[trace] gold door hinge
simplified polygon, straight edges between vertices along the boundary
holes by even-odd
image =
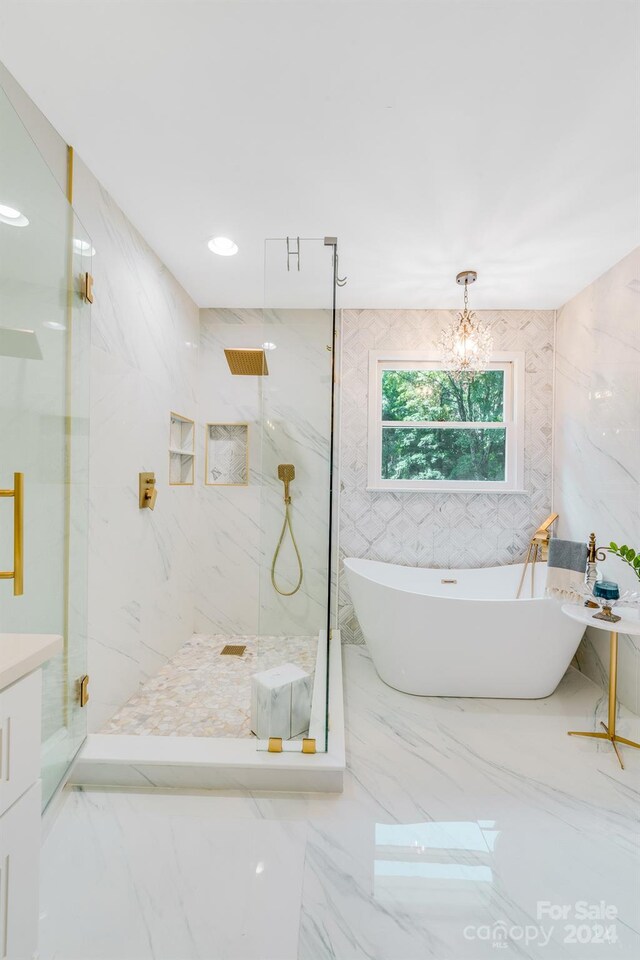
[[[276,737],[270,737],[268,743],[268,752],[277,753],[282,752],[282,738]]]
[[[316,738],[303,738],[302,743],[302,753],[309,754],[316,754]]]
[[[89,700],[89,694],[88,690],[89,680],[89,675],[85,675],[79,679],[79,699],[80,707],[85,707]]]
[[[85,301],[91,304],[94,302],[93,283],[94,282],[93,277],[89,272],[85,272],[81,279],[81,295]]]

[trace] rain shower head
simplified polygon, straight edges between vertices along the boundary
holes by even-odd
[[[232,375],[261,376],[269,375],[269,372],[264,349],[256,348],[233,348],[224,350],[225,354]]]

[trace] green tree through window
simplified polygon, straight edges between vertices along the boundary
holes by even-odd
[[[505,379],[503,370],[489,370],[476,374],[473,380],[460,382],[446,371],[425,369],[399,370],[384,369],[382,373],[382,451],[381,476],[383,480],[504,481],[506,465],[506,427],[499,426],[505,422]],[[458,427],[452,424],[466,424]]]

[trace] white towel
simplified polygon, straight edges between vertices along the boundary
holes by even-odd
[[[588,557],[588,548],[586,543],[564,540],[554,538],[549,541],[549,547],[547,567],[546,595],[570,602],[580,602],[583,598],[585,587],[585,576]]]

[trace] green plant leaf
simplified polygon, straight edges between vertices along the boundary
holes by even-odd
[[[640,581],[640,550],[636,550],[624,544],[619,547],[615,542],[611,541],[609,550],[620,558],[631,567]]]

